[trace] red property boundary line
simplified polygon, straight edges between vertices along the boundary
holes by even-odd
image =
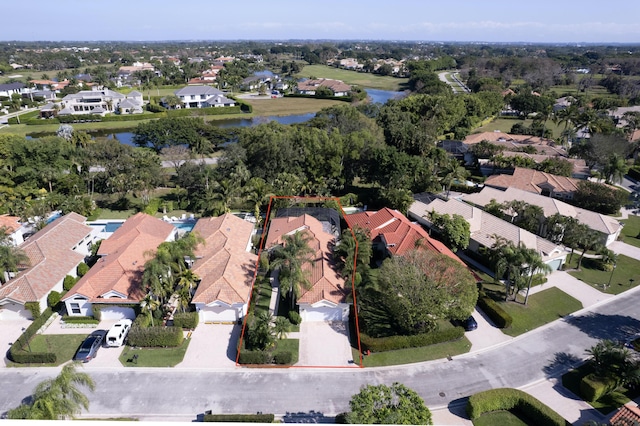
[[[351,224],[348,220],[339,198],[335,197],[307,197],[285,196],[271,196],[269,202],[264,225],[257,255],[256,265],[255,265],[250,294],[253,295],[258,269],[260,257],[264,249],[264,244],[266,236],[266,232],[270,219],[271,210],[274,200],[281,199],[286,199],[293,200],[297,202],[306,203],[332,201],[336,202],[345,221],[354,239],[355,243],[354,261],[351,287],[353,299],[353,310],[355,318],[355,325],[359,359],[357,367],[364,368],[363,363],[363,357],[360,337],[358,312],[355,285],[355,276],[357,261],[357,257],[359,248],[357,240]],[[239,364],[239,359],[247,324],[248,315],[245,315],[239,340],[237,345],[236,366],[249,367],[249,365]],[[265,366],[262,368],[357,368],[352,366]],[[250,298],[247,308],[248,313],[253,302],[253,297]]]

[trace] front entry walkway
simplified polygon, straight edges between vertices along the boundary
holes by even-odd
[[[339,367],[358,366],[353,363],[353,358],[349,341],[349,331],[347,322],[318,322],[304,321],[300,324],[299,343],[299,360],[296,366],[322,367],[330,367],[341,366]]]

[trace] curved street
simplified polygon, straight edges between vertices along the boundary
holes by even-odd
[[[553,376],[560,375],[585,356],[585,350],[601,339],[623,339],[640,331],[640,293],[637,288],[589,309],[542,327],[512,340],[484,350],[433,362],[391,367],[359,369],[256,369],[238,368],[233,370],[162,368],[105,368],[85,366],[97,384],[96,391],[90,395],[90,410],[85,416],[97,416],[191,419],[208,410],[218,413],[254,413],[259,411],[280,414],[314,411],[329,416],[347,410],[350,397],[363,385],[400,382],[417,391],[432,409],[458,403],[459,399],[479,391],[499,387],[520,387]],[[0,411],[17,406],[40,381],[57,373],[60,368],[8,368],[0,370],[0,378],[5,388],[13,391],[0,393]]]

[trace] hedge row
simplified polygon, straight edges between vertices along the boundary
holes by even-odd
[[[478,300],[477,304],[483,311],[494,323],[498,328],[507,328],[511,326],[513,320],[510,314],[509,314],[497,304],[494,300],[489,297],[482,291],[480,291]]]
[[[583,377],[580,383],[580,394],[585,400],[591,402],[599,400],[604,395],[615,389],[618,383],[612,378],[600,377],[592,373]]]
[[[565,419],[546,405],[530,395],[520,390],[508,388],[500,388],[486,391],[475,394],[469,398],[466,409],[471,421],[476,419],[485,413],[502,410],[515,410],[523,415],[533,424],[540,426],[564,426],[568,424]]]
[[[291,364],[294,355],[288,351],[277,352],[274,354],[264,351],[252,351],[244,349],[240,351],[240,355],[238,361],[239,364],[273,364],[284,365]]]
[[[37,352],[24,351],[31,339],[53,314],[52,308],[48,308],[38,317],[37,317],[11,347],[9,353],[10,359],[15,362],[20,364],[27,363],[55,363],[57,358],[55,353]]]
[[[145,347],[176,347],[181,345],[184,338],[182,329],[177,327],[165,327],[155,326],[146,328],[132,327],[132,328],[128,335],[128,343],[130,346]]]
[[[233,107],[219,107],[197,108],[185,108],[165,111],[168,117],[178,117],[201,116],[215,115],[230,114],[237,114],[242,113],[242,107],[238,105]]]
[[[185,329],[195,329],[199,322],[199,317],[197,312],[185,312],[183,313],[175,313],[173,320],[173,326]]]
[[[274,414],[205,414],[203,417],[203,422],[216,422],[233,423],[242,422],[265,423],[274,423]]]
[[[461,327],[452,327],[444,330],[421,334],[404,336],[394,336],[379,338],[374,338],[362,333],[360,335],[361,344],[364,350],[369,350],[373,352],[382,352],[401,349],[417,347],[422,347],[435,344],[459,339],[464,336],[464,329]]]
[[[93,317],[85,316],[71,316],[67,315],[62,317],[62,321],[66,323],[73,324],[97,324],[101,321]]]

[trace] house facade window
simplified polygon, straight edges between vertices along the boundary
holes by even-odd
[[[70,306],[73,314],[80,314],[81,312],[80,307],[78,303],[71,303]]]

